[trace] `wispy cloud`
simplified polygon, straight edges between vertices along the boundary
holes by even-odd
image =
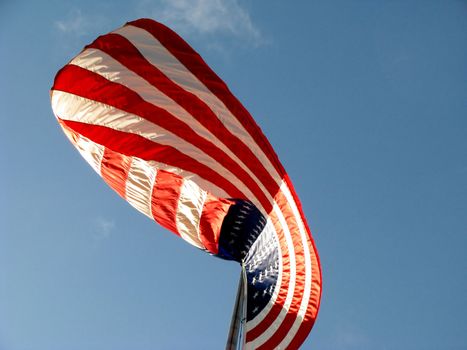
[[[349,325],[345,326],[342,325],[338,326],[334,335],[333,342],[334,340],[333,348],[336,349],[347,350],[362,349],[373,348],[371,345],[371,341],[368,335],[360,329],[353,325]]]
[[[73,8],[63,14],[53,22],[53,26],[57,55],[53,57],[57,58],[57,62],[63,62],[63,58],[62,55],[69,58],[72,54],[76,54],[82,47],[98,35],[103,34],[115,28],[115,26],[111,26],[110,18],[105,17],[99,13],[90,13],[77,8]]]
[[[227,35],[253,45],[258,45],[262,43],[262,37],[260,32],[254,24],[248,12],[240,6],[237,0],[165,0],[153,1],[143,0],[140,4],[141,12],[145,10],[146,16],[150,13],[151,17],[168,25],[177,31],[186,34],[210,35],[214,34]],[[149,7],[151,10],[147,11]]]
[[[114,229],[115,227],[115,222],[114,220],[110,220],[102,217],[99,217],[95,219],[94,224],[94,238],[96,241],[100,241],[109,237]]]
[[[61,33],[67,35],[73,35],[79,37],[92,34],[97,31],[106,27],[108,23],[107,19],[101,15],[97,14],[89,14],[83,13],[83,11],[77,8],[73,8],[61,19],[54,21],[54,27]]]
[[[71,33],[81,35],[87,34],[89,28],[88,28],[90,24],[88,19],[83,15],[81,10],[77,9],[72,9],[64,19],[58,20],[54,22],[56,29],[63,33]]]

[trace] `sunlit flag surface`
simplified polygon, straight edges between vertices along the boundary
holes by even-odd
[[[250,114],[196,52],[176,33],[162,24],[149,19],[139,19],[96,39],[57,73],[51,92],[52,109],[61,127],[71,142],[102,179],[133,207],[194,246],[220,258],[239,262],[244,272],[246,288],[245,298],[244,349],[298,349],[309,333],[317,316],[321,294],[321,272],[317,252],[297,195],[287,174],[270,144]]]

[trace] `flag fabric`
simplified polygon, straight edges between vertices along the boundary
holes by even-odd
[[[317,316],[321,294],[321,273],[318,255],[297,195],[287,174],[267,139],[249,113],[196,52],[176,33],[162,24],[149,19],[141,19],[129,23],[110,33],[99,37],[58,72],[51,93],[52,108],[59,123],[70,140],[95,171],[122,197],[138,210],[198,248],[221,258],[242,262],[245,266],[247,283],[247,311],[245,329],[245,349],[298,349],[309,333]]]

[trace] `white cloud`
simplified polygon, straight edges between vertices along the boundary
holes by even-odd
[[[334,335],[334,343],[333,348],[336,349],[348,350],[353,349],[369,348],[371,344],[370,338],[364,332],[353,325],[342,326],[341,324],[337,329]]]
[[[65,35],[72,35],[80,37],[82,36],[89,35],[104,29],[108,24],[108,19],[102,15],[96,14],[85,14],[79,9],[74,8],[70,10],[66,16],[62,19],[58,20],[54,22],[54,27],[61,33]]]
[[[142,12],[150,6],[153,10],[149,12],[154,19],[166,24],[177,31],[187,34],[195,32],[198,34],[219,34],[228,35],[255,45],[261,44],[262,39],[261,34],[252,21],[248,12],[240,6],[237,0],[160,0],[155,3],[144,0],[140,3]],[[147,17],[148,11],[145,11]]]
[[[65,19],[56,21],[54,23],[55,27],[62,33],[73,33],[79,35],[87,34],[87,30],[89,26],[89,22],[79,9],[72,9],[68,15]]]
[[[94,223],[94,238],[99,241],[108,238],[111,234],[115,227],[115,223],[114,220],[110,220],[102,217],[97,217]]]

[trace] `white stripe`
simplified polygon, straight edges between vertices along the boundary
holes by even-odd
[[[152,189],[157,171],[155,167],[150,165],[149,163],[139,158],[133,157],[132,160],[126,183],[126,200],[135,208],[150,218],[153,219],[151,208]]]
[[[186,180],[182,183],[176,216],[177,231],[179,232],[180,236],[191,244],[201,249],[206,249],[199,237],[199,223],[205,200],[207,196],[207,192],[203,190],[196,184],[192,181]]]
[[[66,92],[54,90],[51,97],[53,110],[56,116],[61,119],[75,121],[92,125],[104,126],[115,130],[137,135],[160,144],[170,146],[175,148],[186,155],[210,168],[228,180],[256,205],[258,209],[264,212],[262,205],[245,184],[227,169],[220,164],[201,150],[163,128],[136,115],[123,111],[111,106]]]
[[[237,136],[247,145],[254,150],[254,152],[263,163],[265,167],[271,174],[278,184],[280,180],[280,177],[275,169],[259,147],[244,129],[241,125],[231,114],[221,101],[214,95],[200,82],[174,57],[159,43],[160,49],[155,50],[149,46],[144,48],[147,52],[141,50],[141,43],[145,43],[148,39],[158,43],[158,41],[145,31],[131,26],[127,26],[115,32],[118,32],[132,41],[132,35],[140,44],[133,43],[148,59],[151,54],[156,53],[154,61],[159,69],[177,84],[201,98],[215,112],[230,131]],[[308,245],[304,236],[305,232],[302,219],[298,212],[295,202],[290,197],[288,199],[294,212],[300,231],[304,248],[305,258],[306,265],[310,265],[306,268],[305,287],[304,296],[300,308],[305,314],[308,302],[311,286],[311,265]],[[121,33],[127,28],[131,28],[130,32],[139,31],[144,31],[148,37],[141,41],[140,33]],[[165,63],[160,64],[160,57],[161,53],[166,59]],[[268,194],[260,182],[258,182],[265,194]],[[302,318],[298,317],[294,323],[300,322]],[[199,134],[206,138],[206,135],[202,135],[200,130]],[[239,158],[231,158],[236,160]],[[256,181],[256,177],[252,176]],[[297,330],[300,324],[298,323]],[[240,162],[239,165],[243,167]],[[299,310],[299,317],[301,315]]]
[[[304,263],[305,271],[305,279],[303,295],[297,315],[291,328],[281,342],[277,347],[279,349],[284,349],[288,346],[295,336],[299,329],[307,310],[312,286],[312,270],[309,246],[307,240],[307,232],[304,226],[304,224],[292,195],[286,183],[284,181],[280,188],[290,205],[298,226],[301,238],[301,243],[304,249],[305,265]],[[249,331],[259,324],[263,320],[259,320],[255,319],[247,323],[247,330]],[[268,338],[272,336],[278,328],[277,326],[273,331],[269,331]],[[247,350],[253,344],[255,346],[259,346],[253,342],[248,344]],[[274,324],[283,322],[278,318],[274,323]],[[272,308],[271,300],[266,307]]]
[[[100,176],[100,169],[105,147],[98,144],[79,134],[75,132],[70,132],[66,128],[62,126],[62,128],[69,139],[72,143],[77,149],[81,155]]]
[[[266,342],[277,330],[280,326],[286,316],[291,304],[293,297],[295,288],[296,272],[296,264],[294,248],[290,232],[283,214],[277,204],[278,203],[274,203],[273,209],[284,231],[284,235],[286,239],[289,251],[290,269],[290,276],[289,285],[285,302],[279,314],[273,324],[263,333],[258,337],[252,341],[248,343],[248,349],[254,349],[260,346]]]
[[[290,205],[299,228],[305,259],[305,281],[303,295],[299,310],[296,318],[291,328],[288,332],[286,337],[284,337],[278,347],[278,348],[285,349],[293,339],[299,329],[307,310],[311,292],[312,280],[312,269],[309,246],[307,240],[307,233],[301,216],[299,212],[295,201],[286,183],[284,181],[281,186],[281,190],[284,194],[287,200]]]
[[[251,148],[255,148],[255,154],[259,157],[266,168],[276,181],[281,181],[281,178],[267,158],[252,139],[250,143],[250,136],[243,127],[217,97],[213,94],[156,39],[149,33],[142,29],[128,25],[114,32],[127,38],[143,55],[150,62],[157,67],[172,80],[180,86],[196,95],[204,102],[218,115],[226,127]],[[298,224],[305,256],[305,288],[304,293],[297,318],[292,328],[292,336],[284,338],[284,343],[288,344],[292,339],[299,327],[307,308],[310,295],[311,285],[311,264],[308,244],[306,240],[306,233],[301,216],[298,211],[295,203],[287,187],[284,192],[291,206]],[[223,114],[228,116],[222,119]],[[284,187],[285,183],[281,186]]]
[[[125,86],[135,92],[147,102],[165,110],[178,119],[185,123],[198,135],[211,142],[224,152],[249,175],[253,180],[261,189],[270,202],[273,202],[273,198],[258,178],[223,142],[214,135],[176,102],[141,77],[124,66],[104,52],[97,49],[86,49],[69,63],[75,65],[99,75],[112,82],[115,82]]]
[[[229,197],[227,193],[223,190],[217,186],[205,179],[196,174],[190,172],[171,165],[168,165],[164,163],[153,161],[148,161],[148,163],[154,166],[159,170],[163,170],[178,175],[184,179],[193,181],[208,192],[220,198],[225,198]]]
[[[150,33],[143,29],[131,25],[127,25],[112,32],[122,36],[129,40],[151,64],[155,66],[159,69],[171,80],[184,89],[192,93],[202,100],[217,115],[219,119],[231,133],[237,136],[258,158],[277,184],[280,184],[282,178],[278,173],[267,157],[254,140],[237,119],[222,102],[180,62],[155,38]]]
[[[63,130],[72,143],[96,172],[100,175],[100,169],[105,147],[92,141],[85,137],[74,131],[70,132],[68,128],[62,126]],[[228,194],[223,190],[214,184],[198,175],[171,165],[150,160],[152,161],[147,161],[148,166],[151,167],[169,172],[178,175],[184,179],[193,181],[212,194],[220,198],[227,198]],[[77,142],[79,142],[79,148],[77,143]]]

